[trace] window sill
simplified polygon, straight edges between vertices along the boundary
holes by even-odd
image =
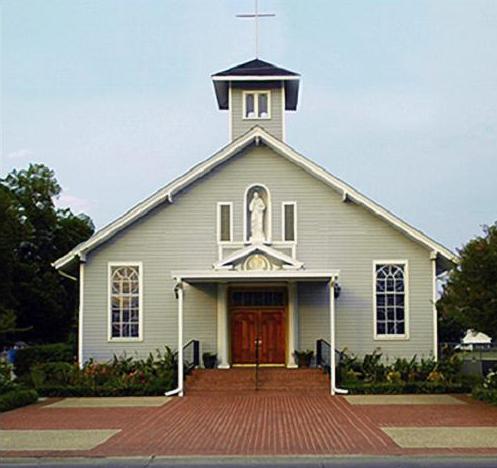
[[[270,115],[269,117],[243,117],[243,120],[253,121],[266,120],[271,120],[271,119]]]
[[[375,341],[407,341],[409,340],[409,336],[407,335],[375,335],[374,338]]]
[[[130,343],[143,342],[143,337],[140,337],[136,338],[108,338],[107,342],[108,341],[110,343]]]
[[[253,245],[257,245],[252,242],[248,240],[246,240],[242,243],[246,246]],[[273,244],[272,240],[267,240],[262,242],[263,245],[267,245],[269,246]]]

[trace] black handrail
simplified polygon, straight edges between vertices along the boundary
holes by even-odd
[[[316,342],[316,366],[322,369],[325,373],[330,373],[331,365],[331,346],[329,342],[324,339],[318,339]],[[340,363],[342,356],[342,352],[335,349],[336,357],[336,364],[337,368]]]
[[[260,341],[258,336],[257,335],[255,342],[255,389],[257,392],[259,385],[259,359],[260,361],[259,354],[259,347]]]
[[[195,368],[199,366],[200,362],[200,344],[198,340],[192,339],[183,346],[183,361],[185,372],[185,377],[189,373]]]

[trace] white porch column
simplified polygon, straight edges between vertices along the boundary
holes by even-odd
[[[438,361],[438,316],[436,304],[438,298],[437,293],[437,264],[436,266],[437,258],[437,252],[432,252],[430,257],[431,261],[432,269],[432,302],[433,324],[433,356],[435,361]]]
[[[169,396],[177,395],[181,398],[184,394],[184,384],[183,377],[184,379],[183,360],[183,314],[184,284],[181,278],[176,278],[177,282],[174,290],[178,301],[178,345],[177,370],[178,380],[176,389],[166,392],[165,395]]]
[[[217,348],[218,368],[223,369],[229,369],[228,352],[228,318],[227,295],[227,286],[223,283],[219,283],[217,289]]]
[[[184,285],[182,281],[178,286],[178,380],[179,396],[182,397],[184,393],[183,388],[184,382],[184,378],[183,371],[184,373],[183,358],[183,319],[184,297]]]
[[[334,291],[335,279],[333,278],[329,284],[329,290],[330,312],[330,385],[330,389],[331,395],[335,395],[336,383],[336,358],[335,351],[336,347],[335,338],[335,300]]]
[[[287,358],[287,368],[296,368],[298,367],[295,360],[294,352],[296,348],[297,338],[297,329],[298,331],[297,322],[297,284],[294,282],[288,282],[288,335]]]
[[[79,282],[79,303],[78,326],[78,363],[80,368],[83,368],[84,363],[83,348],[83,335],[84,337],[83,328],[83,322],[84,300],[84,269],[85,263],[80,262],[79,269],[80,273]]]

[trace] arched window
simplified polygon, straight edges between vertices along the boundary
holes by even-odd
[[[110,339],[137,339],[141,338],[141,296],[140,265],[126,265],[114,266],[110,265],[110,284],[111,288],[110,297]]]
[[[375,290],[375,301],[376,335],[380,337],[382,336],[403,337],[407,336],[407,325],[406,276],[406,264],[389,264],[377,263],[375,266],[376,285]]]

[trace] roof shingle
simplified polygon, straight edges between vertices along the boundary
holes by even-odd
[[[294,76],[298,78],[299,74],[279,67],[271,63],[258,59],[254,59],[231,68],[211,75],[220,77],[225,76]]]

